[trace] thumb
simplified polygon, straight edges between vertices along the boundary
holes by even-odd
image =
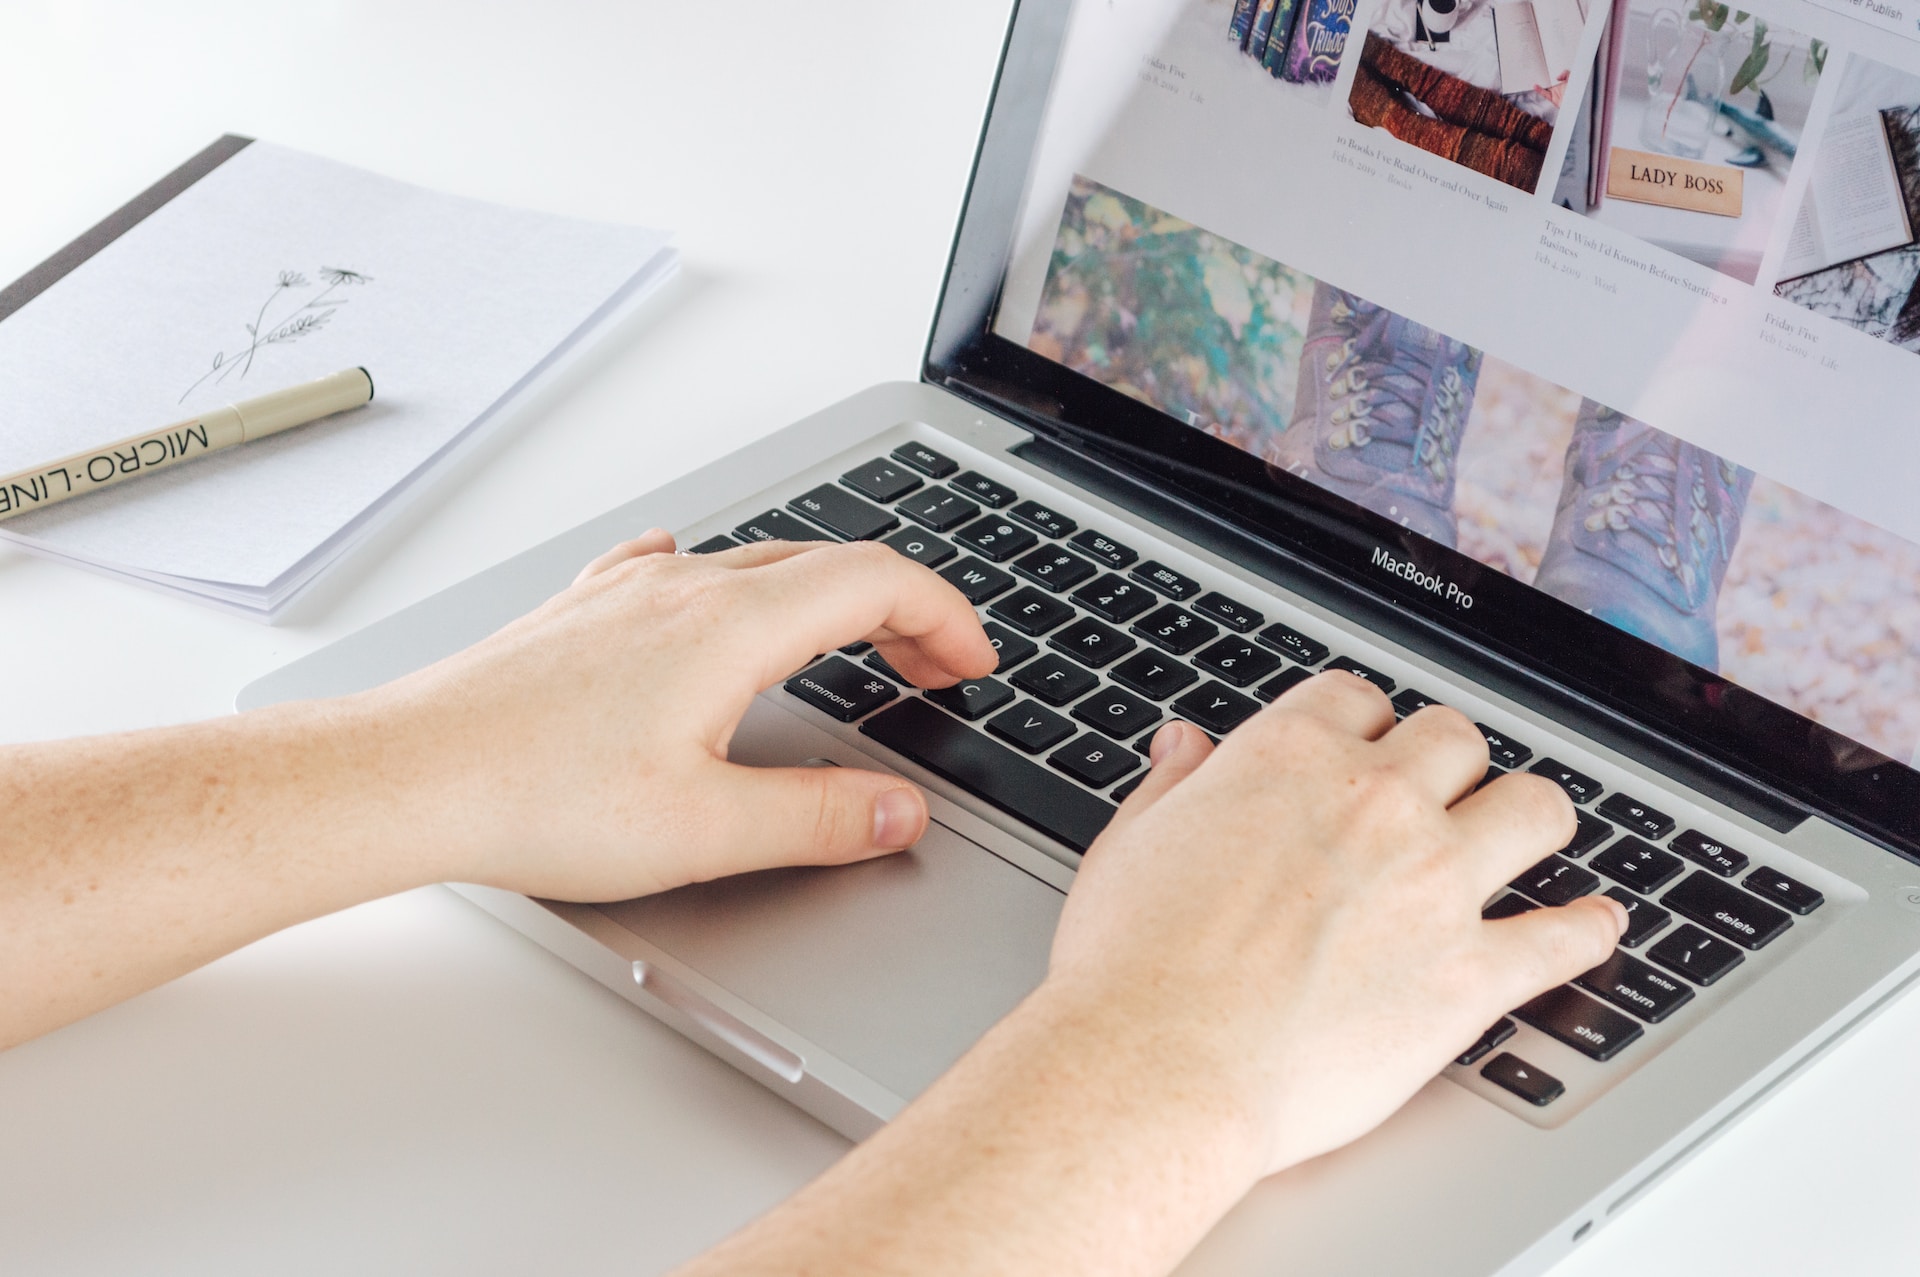
[[[833,766],[766,768],[716,762],[717,774],[696,781],[710,797],[708,828],[715,832],[697,874],[702,879],[778,866],[809,864],[832,865],[870,858],[909,847],[923,835],[928,823],[927,803],[917,787],[899,777],[871,770]]]
[[[1115,834],[1156,802],[1203,763],[1215,749],[1206,733],[1194,726],[1179,720],[1173,720],[1159,728],[1150,745],[1151,771],[1135,790],[1121,805],[1102,834],[1102,838]]]

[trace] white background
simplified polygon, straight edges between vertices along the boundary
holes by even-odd
[[[104,4],[62,0],[0,9],[0,280],[15,277],[224,130],[250,133],[439,188],[569,214],[678,228],[688,259],[683,279],[563,392],[537,406],[329,579],[281,628],[268,629],[0,549],[0,742],[117,730],[220,714],[255,676],[871,382],[914,375],[1008,7],[979,0],[466,3]],[[843,1149],[841,1140],[442,890],[364,906],[278,936],[147,996],[0,1057],[0,1270],[11,1273],[659,1271],[710,1243],[808,1180]],[[1920,1001],[1881,1019],[1590,1242],[1556,1277],[1895,1272],[1914,1268],[1920,1183]]]

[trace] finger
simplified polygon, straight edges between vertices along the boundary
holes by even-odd
[[[660,528],[652,528],[637,537],[613,547],[590,562],[579,572],[574,580],[576,584],[630,559],[656,553],[672,553],[676,546],[671,534]]]
[[[1394,726],[1394,715],[1391,703],[1380,689],[1355,675],[1339,670],[1323,672],[1296,685],[1277,698],[1273,707],[1309,714],[1364,739],[1376,740]]]
[[[925,799],[916,786],[899,777],[859,768],[826,767],[756,768],[715,761],[712,771],[698,778],[702,827],[708,834],[707,854],[700,859],[700,877],[707,878],[769,867],[806,864],[833,865],[861,860],[912,846],[925,832],[929,819]]]
[[[902,676],[922,686],[948,686],[964,678],[981,678],[993,672],[999,659],[971,606],[956,588],[929,570],[874,542],[829,545],[751,570],[750,588],[743,597],[746,624],[729,626],[746,668],[756,669],[761,689],[781,680],[814,655],[859,639],[870,639]]]
[[[1572,803],[1559,786],[1544,778],[1527,773],[1514,773],[1500,777],[1452,806],[1449,814],[1470,856],[1468,885],[1483,896],[1569,843],[1578,827]]]
[[[1428,705],[1391,728],[1381,740],[1382,747],[1423,791],[1449,807],[1473,789],[1483,778],[1489,764],[1489,751],[1484,737],[1466,716],[1444,706]]]
[[[831,542],[759,541],[701,556],[702,562],[733,568],[750,568],[777,562],[803,554],[823,549],[835,543]]]
[[[1493,974],[1492,981],[1501,1007],[1514,1007],[1599,965],[1609,957],[1628,924],[1626,909],[1606,896],[1587,896],[1561,907],[1537,909],[1512,917],[1482,924]]]
[[[1148,775],[1122,804],[1103,832],[1102,838],[1112,836],[1149,808],[1202,764],[1212,754],[1214,747],[1204,730],[1175,719],[1162,726],[1156,733],[1150,745],[1151,770]]]

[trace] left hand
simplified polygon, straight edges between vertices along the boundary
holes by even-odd
[[[877,544],[760,544],[697,557],[674,555],[672,537],[654,530],[595,559],[567,590],[479,645],[355,700],[402,782],[429,796],[419,837],[437,842],[440,876],[560,899],[612,901],[762,867],[847,862],[906,848],[924,833],[928,811],[919,789],[900,777],[858,768],[749,768],[727,762],[729,740],[752,699],[823,652],[868,638],[907,679],[931,688],[990,673],[998,660],[968,602],[936,574]]]

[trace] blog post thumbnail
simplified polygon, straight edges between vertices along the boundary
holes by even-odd
[[[1266,70],[1276,80],[1329,93],[1346,46],[1357,0],[1232,0],[1226,35],[1244,57]]]
[[[1617,0],[1604,31],[1588,93],[1572,121],[1568,147],[1554,201],[1623,233],[1748,284],[1756,283],[1763,256],[1781,218],[1787,179],[1802,146],[1809,111],[1827,59],[1826,45],[1747,12],[1705,0],[1675,6],[1658,0]]]
[[[1419,148],[1531,194],[1537,188],[1589,16],[1585,0],[1383,0],[1369,23],[1347,106],[1356,122],[1383,130]]]
[[[1775,292],[1782,298],[1910,351],[1920,352],[1920,249],[1915,242],[1920,223],[1920,78],[1855,56],[1842,76],[1793,228]]]

